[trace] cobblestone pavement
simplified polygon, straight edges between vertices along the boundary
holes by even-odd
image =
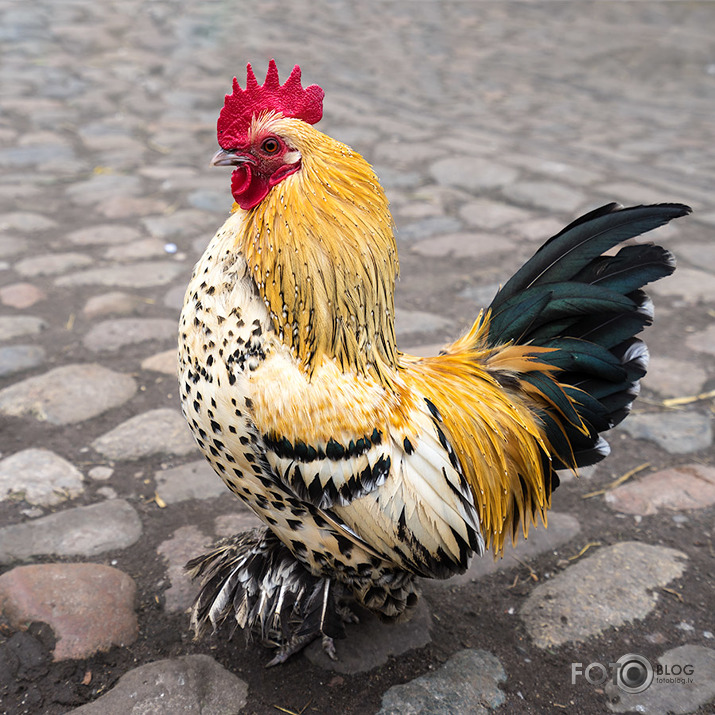
[[[275,0],[262,3],[170,0],[0,0],[0,450],[0,712],[131,712],[486,713],[712,712],[715,689],[712,396],[715,385],[715,121],[715,2],[461,2],[446,0]],[[537,245],[580,212],[611,200],[626,203],[684,201],[696,212],[659,234],[680,260],[677,274],[653,288],[657,319],[648,336],[653,362],[635,413],[612,437],[612,457],[556,491],[549,531],[540,529],[501,561],[482,560],[453,581],[426,584],[424,601],[413,622],[389,628],[366,618],[338,648],[341,661],[329,664],[315,647],[278,669],[263,670],[268,652],[226,632],[193,643],[185,613],[194,592],[181,567],[211,539],[252,525],[252,518],[203,464],[179,413],[173,352],[178,312],[191,267],[230,207],[229,173],[207,167],[215,145],[215,120],[231,78],[252,61],[259,75],[271,55],[284,73],[300,62],[306,79],[326,89],[323,130],[350,144],[374,164],[389,193],[399,233],[402,269],[397,324],[401,346],[427,352],[456,334]],[[572,663],[611,663],[628,652],[642,655],[663,672],[644,694],[627,694],[612,683],[572,679]],[[710,392],[709,399],[666,401]]]

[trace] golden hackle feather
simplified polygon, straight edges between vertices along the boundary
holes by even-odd
[[[396,364],[396,344],[394,330],[394,285],[398,270],[397,252],[387,200],[370,166],[354,151],[301,121],[270,113],[254,120],[250,136],[275,132],[301,153],[302,169],[284,180],[256,207],[248,212],[242,234],[238,236],[239,248],[251,267],[256,284],[269,309],[277,334],[309,372],[326,357],[334,358],[342,369],[372,374],[385,384],[389,379],[389,369]]]

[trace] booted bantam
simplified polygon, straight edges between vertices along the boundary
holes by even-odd
[[[259,85],[249,64],[245,90],[235,81],[219,117],[215,166],[232,166],[233,210],[195,267],[180,320],[179,376],[183,409],[200,449],[226,484],[266,525],[224,540],[187,566],[203,584],[191,617],[197,633],[230,619],[278,651],[270,664],[279,663],[319,636],[328,654],[334,655],[333,639],[343,637],[351,600],[387,620],[405,617],[419,598],[419,578],[443,579],[465,571],[472,556],[502,552],[504,544],[546,516],[559,471],[593,464],[608,455],[609,445],[601,435],[626,417],[646,369],[648,352],[637,334],[652,321],[652,305],[641,287],[674,271],[673,255],[654,244],[625,245],[614,255],[604,255],[619,244],[690,212],[686,205],[668,204],[622,208],[613,203],[588,213],[547,241],[503,287],[467,333],[434,357],[420,358],[401,353],[396,344],[394,296],[398,259],[388,202],[376,176],[362,156],[311,126],[321,119],[323,91],[315,84],[303,89],[297,65],[283,85],[272,60],[264,84]]]

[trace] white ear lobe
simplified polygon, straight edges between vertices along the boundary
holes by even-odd
[[[301,160],[301,154],[298,150],[294,150],[285,154],[284,159],[286,164],[294,164]]]

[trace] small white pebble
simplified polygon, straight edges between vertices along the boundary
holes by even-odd
[[[164,251],[169,254],[173,254],[177,252],[178,248],[176,244],[174,243],[166,243],[164,246]]]
[[[113,469],[109,467],[100,465],[93,468],[89,470],[88,475],[91,479],[101,481],[107,480],[111,477],[113,473]]]
[[[117,565],[118,561],[116,559],[112,559],[110,562],[112,566],[113,566]]]
[[[710,631],[703,631],[703,637],[707,639],[711,639],[715,638],[715,635]]]
[[[693,626],[683,621],[679,623],[676,627],[680,630],[688,632],[694,631],[695,629]]]
[[[515,613],[515,609],[512,607],[510,607],[507,612],[509,615],[513,615]]]
[[[640,524],[642,520],[642,516],[640,515],[635,515],[634,518],[636,524]]]

